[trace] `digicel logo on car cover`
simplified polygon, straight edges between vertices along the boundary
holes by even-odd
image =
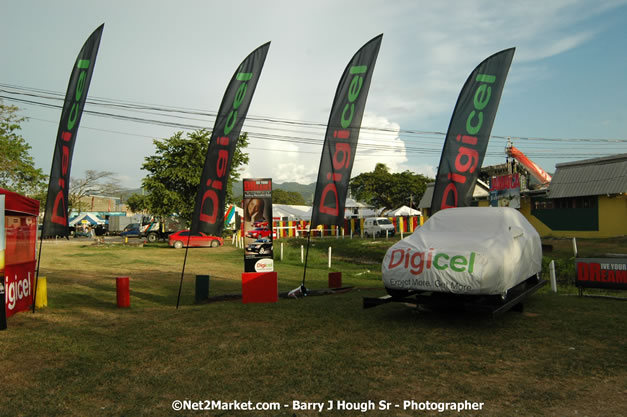
[[[319,206],[319,212],[334,216],[338,216],[339,212],[339,200],[336,183],[342,180],[343,177],[350,174],[352,161],[351,154],[351,144],[342,140],[350,139],[350,130],[348,130],[354,117],[355,103],[360,94],[364,79],[361,74],[365,74],[368,68],[364,65],[350,67],[349,73],[354,75],[349,86],[346,103],[342,110],[340,122],[342,129],[333,130],[333,141],[331,145],[334,149],[332,160],[332,172],[326,172],[326,180],[332,181],[326,185],[321,194]],[[331,192],[330,201],[326,200]]]
[[[414,275],[419,275],[425,270],[431,269],[432,267],[438,270],[444,270],[449,269],[455,272],[466,272],[473,274],[476,252],[470,252],[467,256],[461,255],[452,256],[445,253],[438,253],[434,252],[434,248],[430,248],[427,252],[413,251],[409,248],[399,249],[392,250],[388,267],[389,270],[399,267],[404,268]]]
[[[480,83],[475,92],[473,100],[474,109],[469,113],[466,122],[466,134],[458,134],[455,140],[461,144],[457,151],[453,172],[448,173],[448,178],[451,182],[446,187],[443,193],[440,208],[444,209],[458,206],[458,193],[456,183],[465,183],[467,179],[477,168],[479,160],[479,153],[475,148],[478,142],[476,135],[479,133],[483,125],[483,111],[490,101],[492,89],[490,85],[496,81],[496,76],[485,74],[477,74],[476,81]]]
[[[65,226],[67,225],[67,212],[64,197],[64,189],[69,185],[68,170],[70,160],[70,156],[69,152],[74,136],[77,119],[79,112],[80,102],[84,92],[87,75],[87,71],[90,65],[90,60],[86,59],[81,59],[77,61],[77,68],[81,69],[74,94],[68,96],[68,99],[74,99],[65,128],[66,130],[61,132],[61,139],[63,140],[62,155],[61,174],[59,178],[59,184],[60,190],[55,197],[51,220],[53,222]]]
[[[232,107],[227,119],[222,136],[216,138],[216,143],[224,148],[218,150],[218,157],[216,165],[216,174],[218,179],[214,180],[209,179],[206,185],[207,189],[203,196],[200,211],[199,221],[211,224],[215,224],[217,217],[219,205],[218,196],[215,190],[222,190],[226,183],[226,179],[227,170],[230,159],[230,147],[229,145],[231,140],[229,136],[238,118],[238,110],[245,98],[248,84],[246,82],[253,78],[253,73],[245,73],[241,72],[236,75],[236,80],[241,81],[235,96]],[[212,210],[211,214],[205,214],[204,209],[205,203],[208,198],[212,203]]]

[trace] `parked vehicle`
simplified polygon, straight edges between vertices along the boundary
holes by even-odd
[[[494,295],[505,300],[509,290],[526,280],[539,278],[542,267],[542,249],[539,234],[517,209],[505,207],[464,207],[441,210],[436,213],[419,229],[407,238],[395,244],[387,251],[382,264],[382,277],[384,286],[390,295],[401,298],[411,291],[463,295]]]
[[[135,215],[131,216],[109,216],[108,221],[108,233],[112,235],[117,235],[124,231],[125,227],[133,223],[139,223],[142,219],[140,215]]]
[[[268,222],[266,221],[255,221],[257,222],[253,222],[252,225],[253,228],[268,228]]]
[[[260,255],[263,255],[272,252],[273,246],[272,240],[268,238],[261,238],[253,242],[246,247],[246,252],[257,253]]]
[[[387,236],[392,237],[395,233],[394,224],[387,218],[383,217],[365,218],[364,225],[364,232],[365,236],[369,237],[374,236],[386,236],[387,231]]]
[[[141,237],[140,224],[138,223],[129,223],[123,230],[120,234],[121,237]]]
[[[182,229],[182,224],[178,218],[170,217],[164,219],[154,216],[143,216],[140,223],[139,228],[140,233],[138,237],[146,238],[147,241],[153,243],[159,240],[167,240],[170,234]]]
[[[176,232],[169,235],[168,240],[169,246],[179,249],[187,246],[189,241],[189,247],[216,247],[224,245],[223,238],[207,235],[201,232],[190,235],[190,230],[182,230],[177,232]]]

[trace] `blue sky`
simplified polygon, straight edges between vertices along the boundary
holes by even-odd
[[[266,1],[219,2],[215,1],[3,1],[0,7],[0,93],[6,104],[17,104],[29,121],[23,124],[22,136],[30,143],[37,166],[49,172],[60,110],[14,101],[25,98],[47,103],[55,101],[23,96],[26,88],[64,95],[75,56],[90,33],[104,21],[105,27],[89,97],[215,112],[231,75],[249,51],[270,40],[272,44],[243,130],[250,133],[250,165],[243,171],[244,176],[273,177],[277,181],[315,182],[324,129],[336,88],[342,71],[356,50],[375,35],[384,34],[362,125],[360,144],[386,144],[390,151],[376,152],[364,147],[357,152],[353,175],[372,170],[377,162],[385,162],[393,171],[408,170],[434,175],[448,124],[460,89],[469,73],[487,56],[514,45],[517,49],[504,90],[484,165],[504,162],[505,137],[512,137],[515,145],[546,170],[553,172],[556,163],[627,152],[627,25],[627,1],[529,1],[517,3],[498,1],[320,1],[316,2]],[[145,173],[140,168],[145,156],[154,153],[152,138],[170,137],[179,128],[111,119],[84,114],[74,153],[72,176],[81,177],[86,169],[114,171],[123,186],[137,187]],[[179,115],[194,119],[173,119],[163,114],[132,113],[117,108],[104,110],[121,115],[213,127],[211,116]],[[302,123],[291,127],[278,121],[285,119]],[[89,105],[85,108],[100,111],[104,109]]]

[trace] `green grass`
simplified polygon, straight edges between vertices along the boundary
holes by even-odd
[[[21,313],[9,319],[9,330],[0,333],[0,386],[3,392],[0,416],[156,416],[179,415],[243,416],[358,416],[358,411],[293,411],[288,408],[272,412],[220,411],[171,411],[173,400],[272,401],[276,402],[345,400],[350,401],[476,401],[485,403],[482,411],[437,413],[397,409],[365,413],[374,416],[452,415],[457,416],[613,416],[624,415],[624,397],[627,390],[626,352],[627,302],[551,294],[546,287],[527,301],[524,313],[511,312],[494,320],[478,315],[428,312],[397,304],[362,310],[362,297],[383,295],[379,262],[390,243],[328,239],[316,239],[309,252],[308,288],[327,287],[327,247],[333,246],[333,270],[342,271],[344,284],[357,287],[348,293],[286,300],[273,304],[242,304],[240,300],[194,305],[194,274],[211,274],[211,295],[240,293],[243,252],[228,245],[217,249],[195,249],[189,251],[180,310],[175,309],[184,252],[158,245],[143,247],[44,244],[41,273],[48,279],[48,307],[33,313]],[[284,262],[279,261],[280,241],[275,243],[275,262],[281,292],[296,287],[302,278],[299,242],[284,240]],[[115,276],[131,277],[131,309],[116,309]],[[354,261],[350,253],[360,253]]]

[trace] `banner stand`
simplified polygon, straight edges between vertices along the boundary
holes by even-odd
[[[242,301],[244,304],[251,303],[276,303],[278,300],[278,287],[277,272],[244,272],[242,275]]]

